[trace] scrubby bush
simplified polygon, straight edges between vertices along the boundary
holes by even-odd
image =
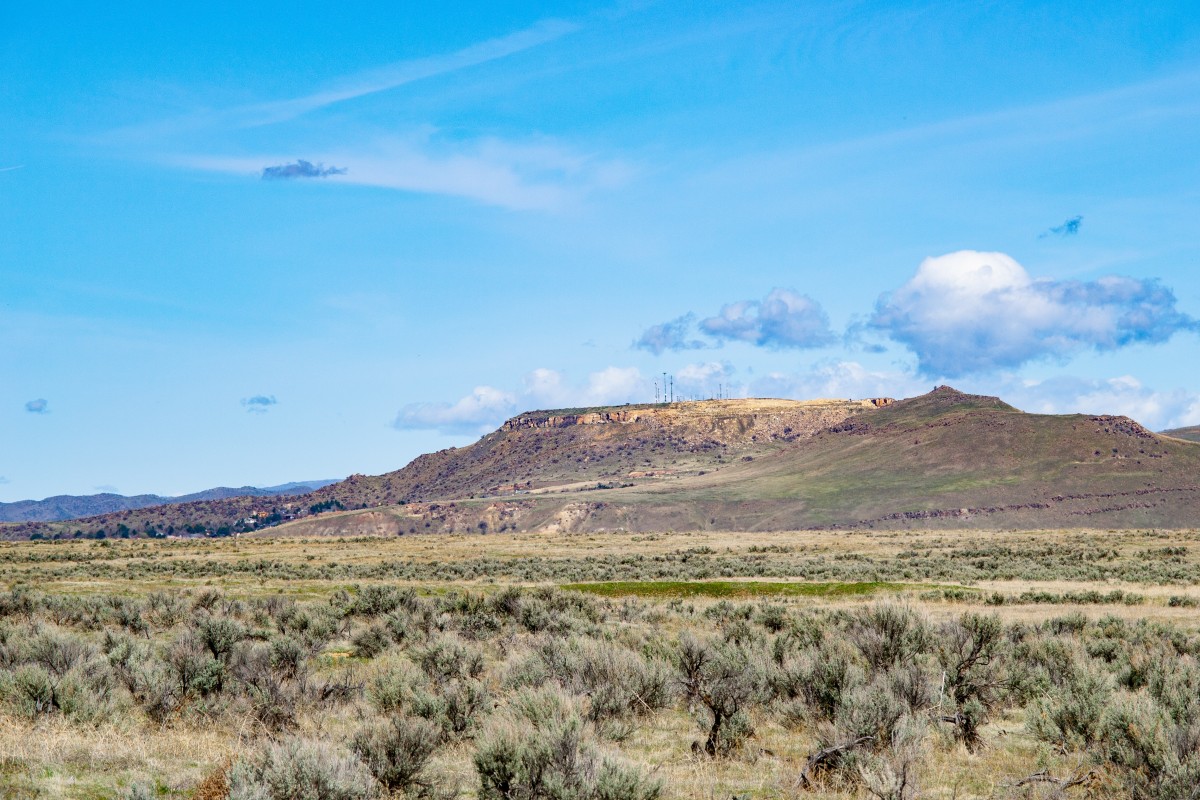
[[[429,790],[431,785],[424,775],[428,760],[440,743],[441,730],[426,719],[397,715],[371,723],[356,733],[353,739],[353,749],[377,780],[390,791],[414,792],[418,790]]]
[[[480,650],[449,634],[445,634],[434,638],[425,646],[415,651],[413,655],[417,663],[431,679],[437,682],[446,682],[456,678],[476,678],[482,673],[484,666],[483,654]]]
[[[965,614],[957,621],[944,625],[937,639],[937,655],[944,674],[944,690],[951,705],[942,718],[953,724],[956,736],[970,748],[976,747],[980,741],[979,729],[983,725],[1005,686],[1005,680],[1001,674],[999,661],[1003,642],[1001,621],[994,615]]]
[[[918,613],[908,607],[891,604],[879,604],[850,616],[847,632],[849,639],[859,651],[873,670],[883,670],[897,664],[910,662],[920,654],[929,650],[932,646],[933,636],[930,626]]]
[[[205,615],[200,616],[195,625],[195,633],[198,640],[211,654],[214,658],[227,662],[235,647],[246,635],[245,628],[237,620],[222,616]]]
[[[104,718],[114,709],[115,701],[114,691],[119,684],[108,661],[96,647],[71,634],[46,626],[25,640],[13,629],[7,631],[4,658],[8,668],[0,674],[0,697],[18,714],[32,718],[44,715],[60,715],[78,722],[93,722]]]
[[[865,665],[857,650],[840,638],[831,638],[814,647],[808,647],[795,654],[776,653],[776,666],[769,673],[770,687],[775,697],[785,701],[800,701],[804,709],[788,704],[790,718],[797,720],[809,715],[826,720],[831,720],[848,692],[866,681]]]
[[[360,658],[369,659],[374,658],[390,646],[391,640],[386,628],[382,626],[371,626],[360,631],[353,637],[352,642],[355,656]]]
[[[556,690],[548,689],[539,691],[519,690],[506,710],[480,737],[473,761],[480,782],[479,795],[480,800],[655,800],[661,795],[661,784],[644,776],[639,769],[601,756],[588,734],[584,721],[567,697]]]
[[[366,696],[373,706],[382,713],[393,713],[410,712],[416,707],[420,707],[431,702],[426,678],[408,661],[395,661],[384,664],[372,675],[368,678],[366,685]]]
[[[665,706],[670,698],[671,671],[665,663],[656,659],[646,659],[620,646],[586,637],[575,636],[567,638],[546,637],[541,640],[528,660],[514,669],[509,678],[510,686],[535,686],[552,679],[570,693],[589,697],[586,718],[594,724],[652,712]]]
[[[1062,681],[1055,691],[1035,700],[1028,710],[1027,724],[1031,732],[1039,739],[1052,743],[1065,750],[1087,749],[1100,740],[1109,703],[1113,693],[1112,676],[1085,657],[1076,659],[1062,675]]]
[[[1161,705],[1145,693],[1123,694],[1118,698],[1105,719],[1103,756],[1117,771],[1127,793],[1134,800],[1172,800],[1194,797],[1200,781],[1200,728],[1195,721],[1183,724],[1175,722]]]
[[[254,717],[271,731],[278,731],[295,725],[301,691],[299,686],[274,668],[273,661],[273,648],[265,644],[257,643],[252,646],[239,648],[232,660],[231,672],[248,700]]]
[[[371,800],[380,796],[379,785],[365,764],[350,754],[327,743],[302,739],[289,739],[281,743],[267,746],[256,756],[236,763],[229,775],[229,800]]]
[[[710,756],[728,756],[755,733],[747,713],[752,706],[764,699],[766,691],[766,674],[762,664],[750,653],[727,642],[704,642],[686,634],[680,640],[677,658],[678,668],[685,696],[695,705],[699,706],[706,717],[702,723],[708,732],[704,741],[694,747]]]

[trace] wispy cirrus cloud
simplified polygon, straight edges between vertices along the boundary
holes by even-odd
[[[517,143],[489,139],[449,145],[438,142],[428,130],[417,135],[376,140],[355,151],[322,153],[321,160],[342,165],[336,176],[337,183],[380,187],[410,192],[455,196],[511,210],[557,211],[568,207],[594,191],[623,185],[634,172],[625,162],[579,153],[552,141]],[[285,157],[274,154],[256,157],[236,156],[176,156],[166,162],[186,168],[244,176],[262,176],[262,163],[286,161]]]
[[[1163,343],[1177,332],[1200,330],[1200,322],[1177,309],[1173,292],[1155,280],[1110,275],[1088,282],[1033,279],[1021,265],[1003,253],[962,251],[924,260],[911,280],[880,298],[868,324],[915,352],[922,374],[951,377],[1019,366],[1042,358],[1061,359],[1087,349],[1110,351],[1136,343]]]
[[[482,41],[450,53],[401,61],[336,79],[309,93],[290,98],[249,103],[223,108],[207,108],[177,117],[118,129],[101,138],[110,141],[135,141],[158,140],[191,132],[209,130],[235,130],[284,123],[331,105],[398,88],[405,85],[495,61],[550,42],[579,30],[580,25],[560,19],[546,19],[519,31]]]
[[[548,18],[520,31],[483,41],[451,53],[402,61],[335,80],[311,93],[287,99],[205,109],[171,119],[116,130],[97,138],[98,143],[127,149],[136,147],[138,155],[168,166],[258,177],[266,180],[335,177],[339,184],[382,187],[417,193],[449,195],[513,210],[558,210],[568,207],[592,191],[624,184],[633,172],[626,163],[576,150],[545,137],[531,137],[525,141],[505,141],[492,137],[439,136],[437,124],[410,123],[407,129],[382,131],[357,121],[350,113],[313,120],[297,135],[298,127],[285,125],[299,117],[339,103],[392,90],[412,83],[489,63],[553,42],[580,29],[578,23]],[[311,153],[307,161],[262,146],[262,136],[239,136],[239,131],[273,125],[271,135],[289,140],[289,150]],[[312,145],[315,130],[323,134],[319,140],[344,142],[337,150]]]
[[[307,95],[289,99],[245,105],[219,112],[222,123],[236,127],[251,127],[284,122],[324,107],[501,59],[555,40],[579,30],[578,24],[558,19],[546,19],[520,31],[474,44],[452,53],[403,61],[343,78]]]

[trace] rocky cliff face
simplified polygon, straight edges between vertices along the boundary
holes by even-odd
[[[666,430],[690,443],[709,441],[725,445],[749,441],[758,442],[803,438],[861,413],[890,405],[895,401],[890,398],[872,398],[861,400],[831,400],[797,401],[770,399],[718,400],[621,407],[580,411],[549,411],[531,412],[509,419],[499,430],[506,432],[542,429],[556,429],[595,425],[635,425],[650,430]]]

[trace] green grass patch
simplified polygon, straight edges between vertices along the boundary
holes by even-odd
[[[775,582],[753,581],[619,581],[615,582],[565,584],[560,588],[608,597],[633,596],[659,598],[692,597],[743,598],[767,596],[834,597],[862,596],[880,593],[952,588],[970,592],[979,591],[971,588],[936,584],[885,582]]]

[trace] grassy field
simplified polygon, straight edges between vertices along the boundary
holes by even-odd
[[[612,581],[608,582],[565,584],[560,588],[607,597],[676,598],[704,598],[746,599],[766,597],[851,597],[903,592],[918,588],[960,592],[964,587],[942,587],[930,585],[877,582],[834,583],[828,582],[717,581]]]
[[[1038,531],[1034,532],[904,531],[445,536],[28,543],[0,545],[0,798],[287,797],[288,780],[328,780],[326,798],[356,797],[771,798],[1182,797],[1200,774],[1191,731],[1200,730],[1200,531]]]

